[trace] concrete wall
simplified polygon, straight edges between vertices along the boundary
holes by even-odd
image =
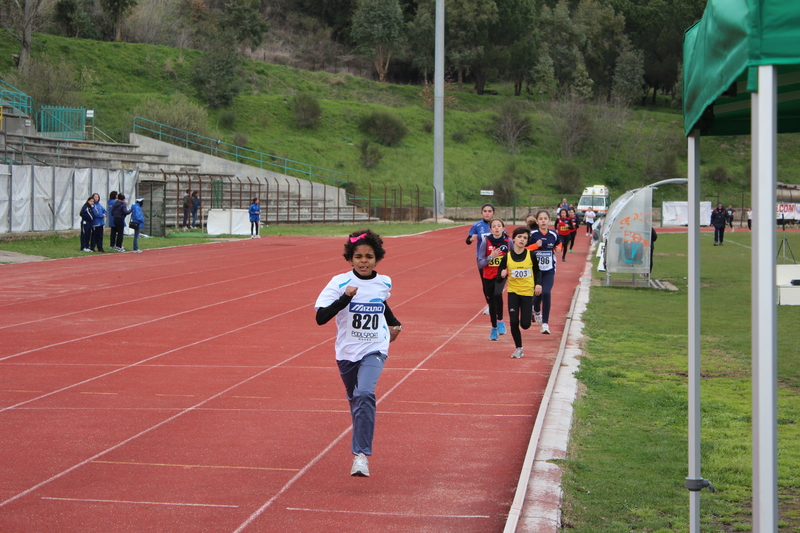
[[[160,154],[167,156],[170,163],[186,164],[199,166],[198,173],[229,175],[243,178],[247,177],[264,181],[270,181],[278,187],[285,189],[288,182],[294,192],[299,188],[301,196],[308,198],[312,196],[312,187],[314,199],[327,198],[329,203],[347,205],[346,193],[342,188],[284,175],[280,173],[240,163],[233,162],[226,159],[185,148],[137,134],[130,133],[130,143],[137,145],[142,152]],[[341,199],[337,201],[336,194],[341,195]]]

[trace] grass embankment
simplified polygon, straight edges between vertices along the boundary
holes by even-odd
[[[593,287],[585,319],[586,351],[578,376],[583,393],[576,406],[569,456],[565,463],[565,501],[564,522],[569,531],[592,533],[611,532],[686,532],[689,524],[688,492],[683,485],[688,473],[687,442],[687,236],[683,234],[660,234],[656,246],[654,277],[670,281],[680,289],[676,292],[614,287]],[[724,247],[713,247],[711,234],[702,234],[701,288],[702,378],[702,476],[712,481],[718,491],[713,494],[705,490],[701,494],[702,531],[751,531],[751,387],[750,232],[727,233]],[[781,531],[800,532],[800,352],[800,307],[778,306],[778,396],[779,474]],[[800,249],[800,233],[786,233],[794,250]]]
[[[40,237],[0,241],[0,250],[55,259],[91,255],[80,251],[79,236],[65,236],[49,234]],[[261,227],[261,236],[315,236],[319,237],[344,236],[368,226],[365,222],[361,224],[327,225],[273,225]],[[140,237],[139,246],[142,250],[213,242],[223,239],[246,239],[250,236],[234,236],[230,235],[212,236],[198,232],[174,232],[165,237]],[[368,225],[383,236],[392,236],[412,234],[444,228],[449,226],[441,224],[372,224]],[[123,245],[128,251],[132,250],[132,236],[126,236]],[[108,243],[108,231],[106,231],[104,245]],[[107,253],[119,253],[111,251],[106,245]]]
[[[421,86],[383,84],[351,76],[301,70],[249,60],[241,60],[243,90],[230,108],[209,111],[208,123],[217,138],[232,143],[235,133],[248,137],[248,148],[346,173],[348,179],[364,189],[370,182],[377,190],[385,183],[410,191],[420,187],[427,202],[431,198],[433,134],[428,130],[433,116],[420,94]],[[448,205],[481,205],[480,189],[494,188],[498,180],[514,183],[519,204],[528,204],[533,194],[549,205],[559,193],[553,173],[561,160],[561,144],[552,136],[553,122],[548,101],[541,95],[525,94],[515,98],[510,84],[489,83],[498,96],[477,96],[469,85],[447,93],[458,101],[448,106],[445,116],[445,190]],[[95,109],[95,125],[121,141],[127,141],[133,110],[152,97],[167,101],[174,92],[196,97],[191,80],[192,67],[203,58],[199,51],[128,43],[112,43],[35,34],[32,56],[55,64],[70,65],[80,86],[79,99],[86,107]],[[570,161],[579,167],[582,185],[607,184],[615,197],[628,189],[656,181],[668,174],[685,175],[685,148],[680,111],[671,107],[633,109],[626,119],[610,118],[595,120],[582,149]],[[722,165],[726,173],[716,181],[703,179],[703,194],[737,206],[749,203],[749,138],[703,138],[703,173]],[[358,118],[374,109],[390,109],[408,125],[409,135],[398,146],[382,147],[383,159],[371,170],[362,165],[359,144],[368,136],[357,128]],[[493,122],[503,102],[512,99],[523,104],[533,127],[518,151],[510,152],[495,140]],[[779,143],[779,180],[800,184],[800,135],[781,135]],[[297,128],[289,102],[297,93],[307,93],[318,99],[324,112],[318,129]],[[10,57],[20,46],[4,31],[0,31],[0,77],[12,69]],[[685,188],[671,186],[660,189],[668,201],[685,199]],[[588,114],[596,116],[600,110],[590,105]]]

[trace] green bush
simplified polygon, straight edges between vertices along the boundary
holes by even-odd
[[[31,97],[35,107],[42,105],[72,107],[80,107],[81,101],[78,91],[77,74],[71,63],[64,61],[50,63],[44,60],[31,59],[27,71],[15,70],[3,75],[5,81]]]
[[[225,129],[229,130],[233,128],[236,122],[236,113],[232,110],[227,109],[220,112],[219,117],[219,127]]]
[[[422,130],[427,133],[432,133],[434,128],[434,122],[429,119],[424,121]]]
[[[322,114],[322,109],[317,99],[310,95],[306,94],[300,94],[291,99],[291,106],[294,113],[295,120],[298,127],[306,127],[316,129],[319,125]]]
[[[245,134],[239,132],[235,132],[233,136],[233,144],[240,147],[246,147],[249,141],[249,137]]]
[[[241,86],[239,74],[239,56],[236,50],[220,42],[210,46],[209,49],[201,59],[197,61],[192,72],[193,82],[200,98],[207,102],[208,106],[213,109],[230,105],[241,90]]]
[[[711,169],[707,172],[706,177],[711,181],[718,184],[722,184],[729,183],[733,178],[728,172],[724,166],[719,165]]]
[[[562,161],[556,165],[554,172],[555,187],[559,194],[576,194],[581,191],[581,177],[580,170],[575,164],[568,161]]]
[[[363,165],[367,168],[373,168],[377,166],[383,156],[378,146],[367,139],[364,139],[360,144],[360,149]]]
[[[365,132],[373,135],[378,142],[387,146],[392,146],[401,142],[408,132],[408,128],[399,118],[388,112],[384,111],[374,111],[369,114],[362,117],[359,124],[360,128]]]
[[[469,136],[468,132],[464,131],[455,131],[451,136],[452,140],[455,142],[462,144],[466,142],[467,142]]]
[[[189,101],[187,97],[180,93],[176,93],[166,102],[156,98],[151,98],[132,110],[133,115],[148,119],[158,123],[167,125],[177,130],[186,131],[205,137],[210,137],[214,136],[208,125],[208,115],[204,107]],[[180,131],[166,131],[167,135],[181,137]],[[181,144],[183,140],[177,139],[174,144]],[[169,142],[169,136],[164,138]]]

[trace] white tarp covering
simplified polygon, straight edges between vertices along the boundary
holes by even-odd
[[[250,230],[249,211],[245,209],[212,209],[208,212],[207,227],[208,235],[219,235],[223,234],[238,235],[250,235]]]
[[[688,226],[688,202],[684,201],[675,201],[673,202],[664,202],[662,209],[662,225],[673,225]],[[700,202],[700,224],[703,226],[709,226],[711,216],[712,206],[710,201]]]
[[[124,194],[130,199],[135,198],[138,181],[138,172],[134,170],[77,168],[25,165],[0,165],[0,233],[80,229],[80,209],[92,193],[99,193],[104,206],[107,199],[108,191],[115,190]]]
[[[650,248],[652,221],[652,188],[646,187],[635,191],[628,191],[613,203],[610,208],[603,227],[603,241],[605,245],[604,259],[607,272],[612,273],[644,274],[650,271]]]

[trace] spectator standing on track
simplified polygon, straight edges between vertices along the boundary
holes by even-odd
[[[93,214],[94,218],[93,223],[90,249],[93,251],[97,250],[99,252],[104,253],[105,251],[103,247],[103,231],[107,215],[106,210],[102,205],[99,194],[95,193],[93,195],[94,202],[93,207]]]
[[[350,473],[351,476],[369,477],[368,456],[371,456],[376,414],[376,401],[375,388],[388,356],[389,343],[396,339],[402,329],[401,324],[393,314],[387,303],[392,285],[390,277],[375,272],[375,266],[385,255],[382,238],[368,229],[351,233],[344,247],[344,258],[354,267],[351,271],[334,276],[319,295],[315,304],[317,324],[323,325],[335,317],[337,332],[335,347],[337,363],[350,406],[353,428],[351,447],[354,458]]]
[[[732,231],[735,231],[733,224],[735,211],[731,204],[730,204],[726,210],[726,219],[728,223],[728,224]]]
[[[482,271],[484,296],[489,303],[489,313],[491,324],[490,340],[498,340],[498,335],[506,334],[506,328],[503,319],[503,300],[502,296],[504,284],[496,282],[498,266],[502,257],[507,253],[510,247],[510,243],[505,233],[504,221],[498,219],[492,219],[490,226],[491,234],[481,241],[478,256],[478,268]]]
[[[182,226],[184,230],[188,228],[188,223],[190,212],[192,206],[191,193],[192,193],[191,189],[187,189],[184,195],[182,200],[183,210],[183,222]]]
[[[570,206],[566,198],[562,198],[561,202],[559,204],[556,209],[556,213],[557,211],[559,214],[562,209],[566,209],[568,210]]]
[[[466,241],[467,246],[476,243],[476,260],[480,260],[479,254],[482,241],[491,233],[490,228],[490,222],[493,218],[494,214],[494,205],[487,203],[482,206],[481,211],[482,219],[472,225],[467,236]],[[489,314],[489,302],[487,298],[487,305],[482,314]],[[483,287],[483,273],[479,266],[478,270],[482,285]]]
[[[93,252],[90,248],[90,244],[93,228],[94,216],[93,212],[94,201],[94,197],[89,197],[82,207],[80,211],[81,224],[80,243],[82,252]]]
[[[595,220],[596,214],[591,207],[584,213],[584,220],[586,228],[586,236],[592,236],[593,232],[593,224]]]
[[[533,317],[536,323],[541,325],[541,334],[550,334],[549,323],[549,318],[551,306],[551,292],[553,287],[556,270],[556,255],[562,246],[559,235],[556,231],[549,228],[550,222],[549,213],[545,210],[541,210],[536,213],[537,228],[530,236],[527,249],[533,251],[540,272],[539,283],[541,291],[533,297]]]
[[[192,205],[191,210],[192,220],[191,225],[191,229],[196,229],[196,224],[198,216],[200,205],[200,200],[198,191],[193,191],[191,195],[191,199]]]
[[[569,216],[572,222],[572,227],[570,235],[570,241],[569,252],[572,253],[577,234],[580,224],[580,220],[574,208],[569,208]]]
[[[711,224],[715,227],[714,240],[714,246],[722,246],[723,244],[725,230],[727,222],[727,213],[722,203],[718,203],[717,208],[711,213]]]
[[[249,208],[249,215],[251,226],[251,238],[260,238],[260,200],[257,198],[253,198],[252,202]]]
[[[125,223],[125,217],[131,213],[126,204],[126,198],[124,194],[118,194],[117,198],[111,213],[114,221],[116,239],[113,245],[113,249],[120,252],[124,252],[123,243]]]
[[[501,283],[504,278],[508,279],[507,297],[510,327],[516,350],[512,353],[511,358],[520,358],[524,356],[520,328],[526,330],[530,328],[532,317],[532,300],[535,294],[540,294],[542,290],[539,280],[540,274],[539,265],[531,251],[526,248],[530,235],[526,227],[520,226],[515,229],[512,235],[513,248],[505,255],[501,259],[498,269],[497,282]]]
[[[752,230],[752,208],[748,206],[747,211],[747,222],[748,228],[751,232]]]
[[[107,202],[107,209],[108,221],[110,229],[110,237],[109,246],[111,249],[115,249],[116,237],[116,226],[115,228],[112,212],[118,195],[117,191],[111,191],[109,194],[109,198]]]
[[[131,217],[129,226],[134,230],[133,245],[133,253],[142,253],[138,246],[138,241],[142,227],[145,223],[145,218],[143,214],[142,206],[144,198],[137,197],[134,204],[131,208]]]
[[[567,209],[561,209],[555,224],[555,227],[562,244],[562,262],[566,262],[566,257],[567,249],[569,246],[572,234],[573,224],[572,219],[569,217]]]

